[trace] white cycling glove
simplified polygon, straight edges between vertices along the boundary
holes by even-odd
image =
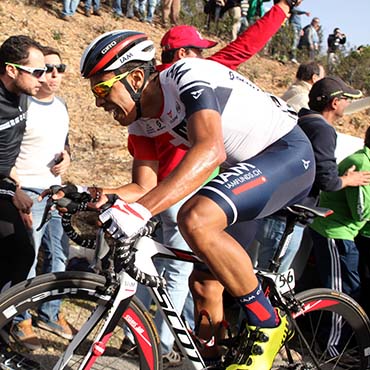
[[[152,216],[151,212],[139,203],[128,203],[121,199],[115,201],[112,207],[100,214],[99,218],[102,223],[105,223],[111,219],[111,223],[107,226],[106,231],[115,239],[127,238],[136,234],[143,227],[144,227]]]

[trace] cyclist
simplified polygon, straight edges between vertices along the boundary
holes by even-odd
[[[119,199],[114,206],[100,216],[103,222],[111,221],[107,230],[116,238],[133,236],[152,217],[182,199],[200,186],[218,165],[223,165],[225,171],[204,187],[181,208],[178,217],[180,229],[185,239],[195,252],[202,257],[214,274],[240,303],[247,316],[250,335],[255,338],[262,350],[260,355],[253,353],[245,365],[234,365],[241,369],[270,369],[274,357],[290,333],[287,317],[274,309],[261,291],[248,256],[238,243],[223,231],[227,226],[236,222],[263,217],[287,205],[298,201],[309,192],[314,176],[314,159],[310,143],[296,124],[296,116],[283,101],[264,92],[242,76],[231,70],[214,62],[193,58],[181,60],[160,74],[154,70],[153,60],[155,52],[152,42],[143,33],[123,30],[103,35],[94,40],[84,52],[81,62],[81,74],[89,79],[96,98],[96,105],[112,113],[115,119],[125,126],[132,125],[132,132],[145,137],[166,134],[173,144],[187,149],[187,153],[173,172],[137,202],[129,204]],[[101,50],[101,42],[108,46]],[[106,37],[110,38],[110,43],[106,44]],[[255,336],[255,331],[264,333]]]
[[[132,171],[133,181],[138,187],[133,188],[133,184],[125,185],[117,189],[102,189],[102,193],[119,193],[126,201],[133,201],[137,199],[170,174],[185,154],[186,150],[174,146],[167,141],[165,135],[151,138],[133,134],[129,135],[128,145],[130,152],[134,158]],[[227,66],[232,69],[236,69],[241,63],[247,60],[260,50],[280,27],[289,14],[290,8],[288,0],[280,0],[259,20],[250,27],[234,41],[207,58],[216,61]],[[155,67],[160,70],[167,68],[177,60],[187,57],[202,57],[203,50],[214,47],[216,42],[204,39],[194,27],[186,25],[172,27],[166,32],[161,41],[162,52],[161,57],[163,64]],[[193,266],[186,262],[168,260],[160,261],[160,268],[165,268],[168,290],[178,311],[184,310],[184,316],[191,325],[193,321],[192,303],[188,298],[184,307],[188,291],[188,278]],[[195,318],[202,309],[206,309],[210,314],[216,328],[223,319],[222,294],[223,286],[209,276],[202,267],[196,269],[196,282],[202,279],[202,283],[195,286],[196,302]],[[185,201],[184,199],[160,214],[163,233],[163,243],[181,248],[188,249],[178,230],[176,219],[178,210]],[[163,360],[171,364],[180,361],[180,356],[172,350],[173,336],[159,315],[156,321],[161,340]],[[202,354],[212,358],[217,356],[217,346],[207,348]],[[202,330],[197,334],[203,338],[207,338],[212,328],[202,325]],[[139,287],[139,297],[144,302],[149,301],[145,290]],[[249,235],[243,232],[243,245],[247,245],[246,236],[250,237],[255,232],[250,231]],[[244,224],[236,227],[241,230]]]

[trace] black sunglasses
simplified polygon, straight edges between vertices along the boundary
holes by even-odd
[[[54,68],[56,69],[58,73],[64,73],[66,69],[67,65],[65,64],[45,64],[46,68],[46,73],[50,73],[53,72]]]

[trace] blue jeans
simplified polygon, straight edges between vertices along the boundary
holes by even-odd
[[[122,16],[123,14],[122,7],[122,3],[121,5],[122,0],[114,0],[113,3],[113,7],[112,5],[113,12],[117,14]]]
[[[78,7],[80,0],[63,0],[63,6],[62,15],[65,16],[70,16],[74,15]]]
[[[259,225],[256,236],[256,240],[260,243],[258,257],[258,267],[265,269],[269,268],[270,261],[273,255],[276,250],[284,232],[286,223],[285,220],[278,218],[280,217],[269,216],[258,221]],[[303,234],[304,226],[296,225],[293,231],[290,235],[290,241],[284,256],[282,258],[279,272],[283,272],[289,269],[300,246]]]
[[[33,189],[23,190],[33,199],[32,214],[33,224],[31,234],[35,250],[35,259],[27,278],[32,278],[36,276],[37,257],[41,244],[44,249],[44,258],[42,270],[43,273],[56,272],[65,271],[69,248],[68,238],[62,227],[61,221],[61,217],[56,210],[52,211],[52,216],[49,222],[44,225],[41,230],[36,231],[40,224],[43,214],[47,198],[40,202],[36,199],[43,189]],[[60,300],[55,300],[42,304],[39,308],[39,318],[45,321],[53,321],[57,320],[60,307]],[[29,313],[24,313],[15,319],[16,323],[30,317]]]
[[[140,15],[144,20],[144,16],[146,21],[151,23],[153,20],[153,18],[157,3],[157,0],[139,0],[139,11]],[[146,18],[145,16],[146,14]]]
[[[167,281],[167,288],[177,312],[181,313],[192,329],[194,327],[194,307],[192,297],[189,289],[188,280],[193,268],[193,264],[187,262],[164,259],[157,258],[154,262],[160,274],[165,269],[165,277]],[[179,209],[188,198],[186,198],[160,214],[162,229],[162,236],[164,244],[184,250],[191,250],[180,234],[177,223],[177,214]],[[157,314],[155,318],[156,325],[160,339],[163,354],[169,353],[173,348],[174,338],[170,330],[160,314]],[[140,285],[138,289],[137,295],[148,308],[151,301],[151,297],[148,291],[144,286]]]
[[[85,5],[85,10],[89,11],[90,10],[92,5],[93,5],[93,10],[94,12],[98,10],[99,10],[100,6],[100,0],[86,0]]]

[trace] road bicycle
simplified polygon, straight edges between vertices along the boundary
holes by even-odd
[[[106,243],[103,228],[98,228],[96,238],[85,239],[75,231],[71,223],[72,213],[65,213],[62,221],[68,236],[73,240],[88,248],[95,248],[95,262],[101,262],[100,273],[78,272],[69,272],[45,274],[15,285],[0,296],[0,330],[5,332],[13,318],[27,309],[36,314],[39,304],[56,299],[63,299],[62,312],[76,330],[73,340],[69,341],[42,329],[36,329],[43,348],[27,356],[41,365],[36,369],[50,370],[63,369],[122,369],[159,370],[163,368],[158,334],[151,315],[135,295],[138,283],[148,286],[158,309],[168,324],[175,338],[177,346],[185,358],[185,363],[180,369],[214,369],[206,366],[198,348],[201,344],[196,332],[192,332],[175,309],[167,290],[165,281],[158,273],[153,262],[153,257],[169,258],[192,262],[202,262],[191,252],[186,252],[158,243],[152,236],[156,224],[150,221],[137,238],[129,243]],[[285,356],[280,356],[280,362],[274,362],[273,369],[370,369],[370,322],[362,308],[352,299],[345,294],[327,289],[311,289],[295,294],[294,289],[294,272],[290,270],[281,274],[277,273],[281,258],[287,246],[286,240],[296,222],[307,223],[315,216],[326,216],[327,210],[296,205],[286,209],[287,225],[283,237],[267,271],[258,270],[256,273],[272,303],[287,314],[294,330],[294,335],[284,346]],[[225,369],[231,363],[245,363],[251,351],[247,332],[243,323],[238,330],[225,330],[229,334],[218,343],[224,353],[216,369]],[[86,203],[80,203],[75,211],[87,210]],[[117,259],[117,249],[121,250],[122,259]],[[343,333],[340,337],[333,336],[339,330]],[[20,350],[11,339],[9,344]]]

